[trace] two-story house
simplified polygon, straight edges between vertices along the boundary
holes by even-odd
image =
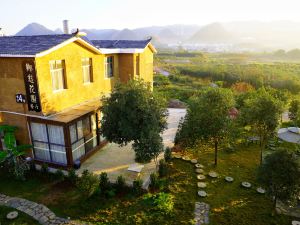
[[[153,84],[153,55],[156,51],[149,39],[137,41],[113,40],[104,40],[90,41],[80,33],[69,35],[12,36],[0,37],[0,124],[7,124],[19,127],[16,137],[19,144],[33,144],[32,156],[37,163],[47,163],[52,166],[72,167],[77,160],[83,161],[103,145],[104,140],[99,134],[101,113],[99,109],[101,105],[101,97],[110,93],[117,81],[123,82],[138,78]],[[3,139],[0,143],[0,149],[4,147]]]

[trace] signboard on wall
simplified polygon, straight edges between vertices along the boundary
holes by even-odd
[[[30,111],[41,112],[41,107],[39,94],[38,89],[36,74],[35,65],[33,60],[28,60],[23,62],[23,69],[25,86],[27,99],[28,106],[28,110]]]
[[[21,94],[16,94],[16,102],[19,103],[26,103],[26,99],[25,95]]]

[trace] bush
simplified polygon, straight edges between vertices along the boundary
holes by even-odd
[[[95,175],[87,170],[84,170],[81,177],[77,180],[76,185],[79,191],[81,192],[82,196],[87,198],[94,194],[98,187],[98,176]]]
[[[159,187],[159,179],[157,174],[155,173],[151,173],[150,176],[150,183],[149,187],[152,189],[158,189]]]
[[[73,184],[76,184],[76,182],[78,178],[78,177],[74,168],[71,168],[68,172],[68,176],[67,176],[69,181]]]
[[[138,178],[139,179],[134,180],[133,183],[133,191],[134,193],[139,195],[140,194],[143,192],[143,187],[142,189],[143,184],[143,180]]]
[[[164,161],[166,160],[161,159],[159,162],[159,166],[158,173],[159,171],[159,176],[162,177],[166,176],[168,173],[168,164]]]
[[[61,169],[57,169],[54,175],[55,175],[55,178],[60,182],[65,180],[65,176],[62,170]]]
[[[164,154],[164,158],[166,162],[169,162],[171,160],[172,156],[171,148],[167,147],[165,150]]]
[[[114,189],[109,189],[111,190],[107,190],[105,193],[106,197],[111,198],[115,197],[116,193],[116,190]]]
[[[49,172],[49,168],[48,164],[44,163],[41,165],[41,173],[44,174],[48,174]]]
[[[126,187],[126,183],[124,178],[123,178],[121,175],[117,177],[116,186],[117,191],[119,192],[123,191]]]
[[[110,185],[110,184],[107,173],[103,172],[100,174],[99,181],[99,186],[102,192],[103,191],[108,190]]]
[[[164,214],[171,214],[173,210],[174,206],[174,197],[170,194],[162,192],[155,195],[150,194],[146,194],[143,199],[144,201],[147,205],[151,205],[153,210],[160,212]]]

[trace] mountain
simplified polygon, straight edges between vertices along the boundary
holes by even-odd
[[[44,35],[55,34],[55,32],[51,30],[40,24],[36,23],[31,23],[26,26],[21,30],[17,33],[14,35],[21,36],[39,35]]]
[[[57,34],[63,34],[63,33],[62,29],[58,28],[54,30],[54,33]]]
[[[136,40],[140,39],[137,34],[133,31],[128,29],[124,29],[119,32],[118,32],[111,37],[111,39],[116,40]]]
[[[226,30],[224,28],[220,23],[213,23],[201,28],[201,29],[192,36],[192,37],[187,41],[191,43],[204,44],[208,44],[227,43],[233,43],[235,40],[234,36]]]

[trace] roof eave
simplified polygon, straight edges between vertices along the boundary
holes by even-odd
[[[27,55],[13,54],[0,54],[0,57],[3,58],[33,58],[36,56],[34,55]]]

